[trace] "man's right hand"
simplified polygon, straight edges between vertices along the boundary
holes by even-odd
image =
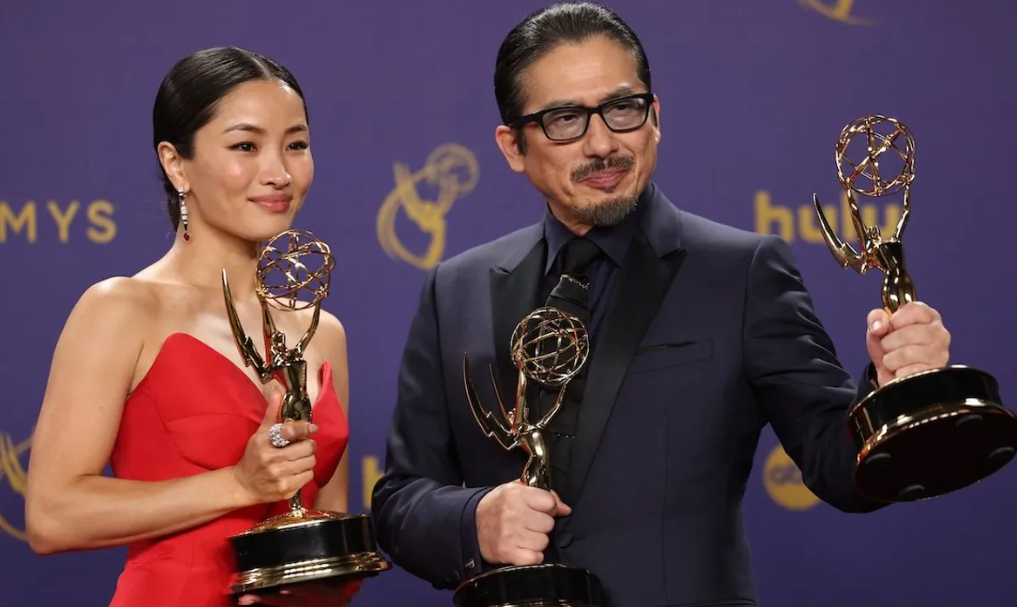
[[[543,551],[549,543],[548,534],[554,529],[554,516],[568,516],[572,509],[562,502],[556,493],[524,485],[517,480],[497,487],[484,496],[478,504],[475,517],[481,554],[484,560],[491,564],[526,565],[540,564],[543,560]]]

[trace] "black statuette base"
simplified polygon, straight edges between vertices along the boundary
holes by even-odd
[[[458,587],[453,597],[455,607],[603,607],[605,601],[600,581],[591,573],[584,569],[556,564],[546,564],[531,566],[507,567],[484,573],[468,580]]]
[[[230,593],[239,594],[313,580],[368,577],[391,568],[391,564],[378,553],[371,515],[335,515],[308,511],[307,519],[292,521],[288,515],[267,521],[255,529],[230,538],[237,564],[237,571],[230,583]],[[282,524],[272,527],[274,520],[287,520]]]
[[[927,499],[947,494],[978,482],[996,472],[1012,461],[1017,450],[1017,416],[1002,406],[997,381],[990,375],[972,367],[954,366],[919,373],[891,382],[870,394],[853,408],[850,414],[849,430],[859,452],[854,481],[859,491],[872,499],[888,502],[906,502]]]

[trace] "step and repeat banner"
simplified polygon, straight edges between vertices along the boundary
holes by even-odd
[[[331,245],[338,259],[326,308],[342,320],[348,332],[351,382],[351,510],[368,511],[371,489],[381,472],[401,350],[425,272],[442,259],[540,219],[544,204],[523,177],[511,172],[493,142],[498,115],[491,85],[496,49],[511,26],[543,3],[382,0],[355,2],[237,0],[116,3],[108,1],[0,0],[0,353],[0,605],[103,606],[110,598],[125,555],[121,548],[39,558],[25,543],[23,494],[34,425],[47,379],[52,349],[70,309],[87,286],[112,275],[131,275],[163,254],[171,241],[151,138],[150,110],[160,81],[175,61],[200,48],[234,44],[271,56],[288,66],[306,90],[317,177],[296,227],[312,229]],[[900,119],[914,133],[916,148],[912,214],[903,240],[919,297],[939,309],[953,335],[953,362],[981,367],[1000,378],[1004,403],[1017,407],[1017,382],[1012,374],[1017,330],[1010,236],[1017,219],[1017,198],[1009,171],[1017,162],[1016,8],[1005,1],[960,2],[903,0],[701,0],[695,1],[623,0],[613,5],[641,36],[651,63],[663,134],[656,181],[671,200],[687,210],[749,230],[779,235],[790,243],[843,363],[854,373],[865,364],[865,313],[879,305],[879,272],[861,276],[836,264],[824,242],[811,202],[817,193],[838,236],[855,237],[834,162],[834,144],[844,124],[874,112]],[[1017,465],[957,494],[865,515],[845,515],[817,501],[766,427],[744,502],[762,605],[788,607],[1003,606],[1017,602],[1013,549],[1017,503]],[[451,597],[398,570],[367,582],[357,605],[449,606]],[[864,219],[890,235],[900,213],[900,196],[861,200]]]

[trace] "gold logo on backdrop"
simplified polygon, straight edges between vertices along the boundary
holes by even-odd
[[[826,247],[822,229],[813,204],[803,204],[796,207],[775,202],[768,191],[760,190],[755,193],[753,208],[756,232],[763,234],[776,234],[790,244],[800,240],[809,244],[820,244]],[[891,238],[902,213],[902,208],[900,204],[889,203],[881,208],[872,203],[859,204],[859,210],[865,225],[879,226],[883,238]],[[841,192],[839,203],[831,203],[823,204],[824,214],[828,219],[832,229],[846,242],[857,238],[846,193]]]
[[[829,18],[846,24],[857,25],[867,25],[872,23],[868,20],[857,17],[853,14],[854,0],[798,0],[800,5],[815,11]]]
[[[363,507],[370,512],[371,507],[374,487],[384,474],[380,464],[379,458],[374,456],[365,456],[362,460],[362,477],[363,489],[362,493]]]
[[[383,249],[391,257],[400,259],[419,268],[428,270],[441,260],[446,244],[446,216],[455,201],[473,190],[479,178],[479,164],[472,152],[463,146],[455,144],[446,144],[438,147],[429,155],[423,168],[412,174],[407,165],[400,162],[394,164],[395,187],[382,204],[377,217],[377,235]],[[396,223],[400,210],[431,240],[422,254],[414,254],[404,245],[397,234]],[[434,190],[433,199],[426,199],[420,190],[425,185]]]
[[[0,432],[0,496],[12,493],[19,503],[24,498],[27,481],[27,475],[25,469],[27,462],[23,463],[23,458],[27,453],[31,444],[31,438],[15,444],[8,434]],[[7,519],[3,511],[0,511],[0,530],[22,541],[28,541],[24,530]],[[0,506],[10,501],[4,499],[0,499]]]
[[[113,218],[115,208],[111,202],[104,200],[95,200],[83,205],[78,199],[63,204],[52,200],[43,203],[30,200],[21,204],[0,200],[0,244],[23,241],[34,244],[41,237],[48,243],[52,242],[53,235],[59,243],[78,242],[84,239],[96,244],[107,244],[115,238],[118,226]]]
[[[765,488],[770,496],[779,506],[792,511],[802,511],[813,507],[819,502],[818,498],[803,484],[800,470],[779,444],[769,454],[763,467],[763,480]]]

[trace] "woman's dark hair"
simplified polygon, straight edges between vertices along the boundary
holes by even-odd
[[[556,4],[531,14],[510,31],[498,51],[494,76],[495,96],[503,124],[509,124],[521,116],[525,100],[520,85],[521,75],[526,68],[562,43],[579,43],[596,36],[603,36],[618,43],[633,54],[637,65],[637,75],[648,91],[652,91],[649,64],[644,50],[636,34],[616,13],[602,6],[586,2]]]
[[[153,144],[156,150],[161,142],[171,143],[183,159],[194,158],[194,134],[214,117],[220,101],[236,87],[248,81],[277,79],[292,89],[303,99],[303,93],[293,75],[283,66],[271,59],[249,51],[234,47],[218,47],[199,51],[181,60],[171,69],[162,82],[157,94],[153,110]],[[176,230],[180,217],[179,195],[161,168],[161,182],[168,197],[166,206],[171,222]],[[307,110],[305,101],[304,106],[305,115]]]

